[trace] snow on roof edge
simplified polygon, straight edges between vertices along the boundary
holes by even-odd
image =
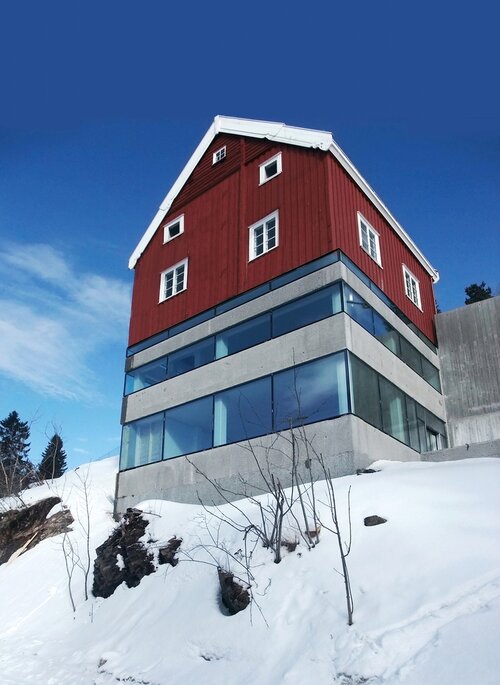
[[[325,131],[289,126],[281,122],[273,122],[247,119],[217,115],[161,204],[158,210],[129,259],[129,269],[133,269],[152,238],[159,225],[168,212],[173,202],[217,134],[222,133],[267,139],[277,142],[329,151],[337,160],[377,208],[436,283],[439,279],[439,273],[430,263],[347,156],[335,142],[331,133]]]

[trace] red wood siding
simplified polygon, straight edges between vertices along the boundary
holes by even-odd
[[[134,344],[210,307],[337,248],[342,249],[409,317],[429,338],[434,339],[433,323],[434,303],[430,278],[373,206],[329,153],[287,145],[276,145],[266,140],[245,139],[237,136],[221,135],[216,137],[173,204],[171,209],[136,265],[129,344]],[[249,226],[275,210],[279,210],[279,247],[250,262],[248,258]],[[158,303],[161,272],[187,257],[189,261],[187,290],[162,303]],[[361,212],[380,234],[383,270],[359,247],[357,219],[357,210]],[[424,313],[420,312],[405,295],[402,271],[403,261],[419,280]],[[259,187],[259,165],[279,151],[283,154],[283,172],[278,176]],[[163,245],[163,226],[181,213],[186,217],[184,233]],[[216,165],[212,164],[213,152],[226,144],[227,158]]]
[[[333,237],[335,246],[341,249],[388,296],[429,339],[436,341],[434,325],[435,302],[431,278],[419,262],[374,206],[333,157],[329,154],[327,161],[332,192],[330,205],[332,216]],[[382,267],[378,266],[375,262],[360,246],[357,216],[358,210],[379,234]],[[417,308],[405,293],[402,265],[404,263],[419,281],[422,309]]]

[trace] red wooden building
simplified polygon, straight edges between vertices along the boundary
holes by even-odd
[[[124,429],[120,480],[121,496],[130,505],[129,490],[137,487],[137,480],[167,483],[161,486],[165,496],[184,499],[193,475],[179,457],[199,454],[203,464],[217,463],[227,445],[276,432],[275,377],[305,359],[308,365],[329,355],[344,355],[345,397],[318,422],[313,411],[306,423],[323,423],[329,428],[354,420],[357,433],[366,433],[360,446],[352,440],[348,470],[364,460],[364,442],[372,429],[384,434],[383,450],[388,436],[417,453],[442,444],[445,439],[434,326],[435,305],[433,286],[439,275],[334,141],[330,133],[286,126],[280,123],[216,117],[159,209],[131,257],[129,266],[135,270],[123,415]],[[217,408],[232,388],[244,388],[266,377],[272,385],[270,415],[258,428],[245,426],[230,439],[228,426],[218,435]],[[178,419],[183,426],[190,425],[190,406],[206,399],[207,415],[200,440],[191,442],[171,428]],[[361,369],[372,386],[376,377],[378,409],[362,407],[354,388]],[[339,283],[338,298],[327,313],[318,304],[322,291]],[[251,323],[257,315],[270,320],[257,334]],[[344,340],[330,347],[324,341],[339,334]],[[232,349],[227,331],[233,331],[239,341]],[[276,360],[269,364],[255,363],[255,356]],[[293,361],[277,361],[293,348]],[[297,330],[303,331],[299,350],[296,345]],[[316,352],[311,352],[319,335],[322,342]],[[278,322],[287,315],[290,322],[283,328]],[[301,301],[310,318],[301,315]],[[359,430],[359,420],[371,427]],[[386,392],[384,382],[397,389]]]

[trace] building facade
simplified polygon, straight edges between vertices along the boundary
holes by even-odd
[[[233,495],[261,491],[260,466],[270,461],[286,486],[290,450],[296,432],[324,458],[333,475],[349,474],[379,458],[418,460],[420,453],[447,446],[434,323],[435,305],[433,286],[438,274],[328,133],[296,128],[277,123],[217,117],[165,199],[129,261],[135,273],[122,419],[123,435],[117,490],[117,511],[152,497],[191,502],[215,497],[210,480],[216,480]]]

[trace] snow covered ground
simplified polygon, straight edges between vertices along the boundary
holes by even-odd
[[[302,543],[275,565],[269,552],[258,546],[252,560],[254,602],[252,608],[233,616],[223,615],[219,609],[217,572],[213,564],[192,562],[181,553],[177,567],[161,566],[132,590],[121,585],[111,598],[83,600],[83,573],[75,571],[73,587],[78,610],[72,613],[60,536],[45,541],[0,569],[0,684],[5,685],[107,685],[112,683],[233,685],[375,684],[394,685],[498,685],[500,677],[500,458],[446,463],[376,463],[377,473],[335,480],[337,500],[345,530],[347,489],[351,485],[353,541],[349,563],[355,607],[353,626],[347,627],[343,582],[335,569],[341,568],[334,536],[323,530],[320,545],[308,552]],[[184,540],[181,548],[198,559],[227,564],[223,551],[212,550],[213,560],[199,545],[208,546],[218,527],[200,507],[156,501],[144,503],[150,523],[144,538],[156,546],[176,535]],[[78,473],[90,483],[92,549],[102,543],[114,527],[111,512],[117,462],[114,458],[79,468]],[[53,493],[61,495],[77,519],[71,537],[82,552],[85,545],[82,486],[74,471],[56,481],[30,490],[25,497],[31,502]],[[242,547],[241,535],[224,525],[217,533],[232,554]],[[385,517],[387,524],[365,528],[363,518],[373,513]],[[251,503],[244,502],[241,509],[254,515]]]

